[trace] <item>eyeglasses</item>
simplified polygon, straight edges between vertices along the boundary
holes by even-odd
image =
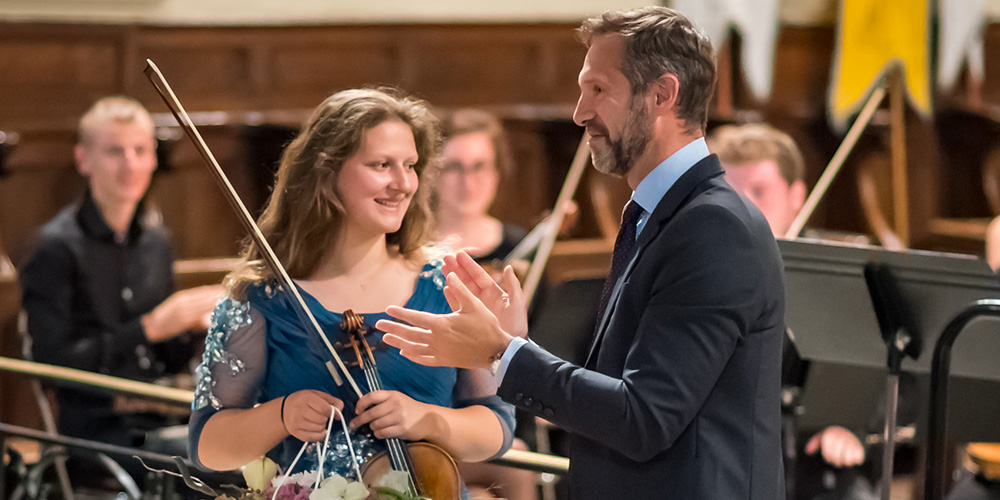
[[[465,165],[457,161],[451,161],[444,164],[441,171],[441,175],[456,175],[478,176],[488,174],[495,174],[497,170],[494,164],[489,162],[479,162],[469,165]]]

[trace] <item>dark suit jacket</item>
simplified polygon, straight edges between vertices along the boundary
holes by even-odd
[[[560,360],[533,343],[525,344],[511,360],[498,393],[501,397],[572,432],[570,486],[573,500],[661,499],[780,500],[784,495],[780,442],[780,380],[784,303],[781,259],[769,226],[760,212],[725,183],[718,159],[713,155],[692,166],[662,198],[638,238],[636,254],[613,291],[585,368]]]

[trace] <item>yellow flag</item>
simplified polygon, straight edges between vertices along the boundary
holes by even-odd
[[[841,0],[836,56],[830,91],[830,112],[834,126],[843,129],[848,117],[858,111],[883,74],[895,64],[903,65],[907,97],[913,107],[928,115],[931,107],[929,55],[929,0]]]

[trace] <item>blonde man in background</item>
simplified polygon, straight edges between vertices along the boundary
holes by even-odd
[[[785,133],[765,124],[749,124],[741,126],[725,125],[718,128],[709,139],[709,148],[718,156],[726,171],[727,180],[759,208],[769,222],[775,237],[783,237],[803,205],[806,195],[803,158],[793,139]]]
[[[800,151],[793,139],[787,134],[769,125],[763,124],[747,124],[743,125],[723,125],[714,131],[708,141],[710,150],[718,155],[725,170],[728,182],[758,207],[768,221],[775,237],[783,238],[804,204],[806,189],[804,181],[804,162]],[[839,469],[853,467],[864,462],[866,453],[861,441],[852,431],[840,426],[829,426],[811,437],[807,442],[804,450],[806,454],[811,455],[819,453],[825,464]]]
[[[156,212],[146,209],[144,202],[157,162],[153,123],[144,106],[129,97],[115,96],[100,99],[81,117],[74,157],[78,172],[88,180],[86,190],[78,201],[67,207],[41,229],[36,247],[20,269],[24,308],[33,340],[32,353],[36,361],[148,382],[166,374],[187,371],[193,345],[184,333],[206,329],[213,305],[221,295],[221,287],[203,287],[173,293],[173,255],[168,232]],[[145,431],[165,424],[161,417],[116,409],[112,395],[76,388],[59,388],[59,433],[126,446],[141,446]],[[75,476],[90,479],[94,474],[81,471]]]

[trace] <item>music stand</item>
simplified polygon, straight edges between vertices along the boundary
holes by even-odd
[[[885,392],[886,410],[884,416],[882,477],[881,486],[881,500],[889,500],[893,467],[899,391],[899,381],[902,361],[907,358],[916,359],[920,355],[922,343],[919,330],[913,326],[912,316],[901,296],[896,279],[890,266],[884,263],[868,262],[864,268],[864,275],[877,319],[882,339],[886,349],[886,362],[888,373],[886,377]]]
[[[927,453],[925,476],[925,500],[940,500],[943,496],[946,458],[945,457],[948,389],[952,347],[958,335],[966,330],[967,325],[984,317],[1000,317],[1000,301],[992,300],[981,300],[969,306],[955,317],[944,330],[934,346],[932,365],[928,420]]]
[[[793,341],[802,358],[811,364],[802,389],[802,427],[818,429],[835,424],[862,429],[870,420],[880,385],[888,371],[886,346],[864,274],[866,266],[880,265],[891,274],[899,301],[909,313],[905,316],[906,330],[922,340],[923,345],[934,345],[947,323],[958,313],[977,300],[1000,298],[1000,283],[983,261],[971,256],[917,251],[893,252],[873,247],[861,247],[809,240],[778,240],[785,264],[786,298],[786,323],[794,333]],[[1000,336],[990,335],[988,330],[1000,328],[1000,321],[982,320],[970,324],[961,344],[954,349],[953,390],[950,404],[956,417],[950,421],[949,434],[960,441],[1000,439],[995,425],[983,427],[980,423],[1000,420],[1000,405],[980,407],[975,403],[1000,397],[1000,367],[995,356],[1000,350]],[[900,370],[916,374],[925,382],[931,368],[931,353],[924,349],[900,361]],[[819,395],[816,388],[828,389]]]

